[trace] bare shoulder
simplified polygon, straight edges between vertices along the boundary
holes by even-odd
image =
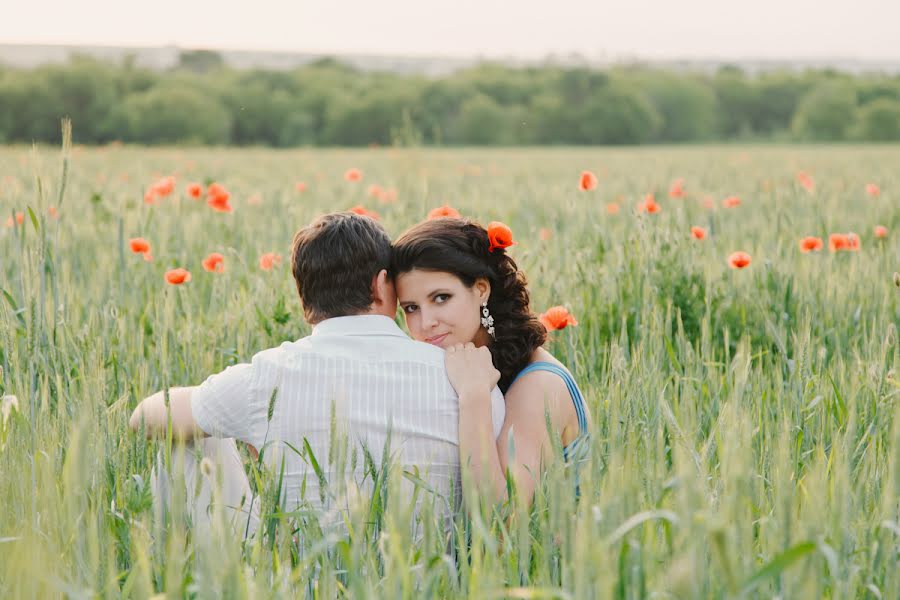
[[[523,402],[530,404],[536,404],[542,407],[544,403],[557,404],[561,398],[569,403],[569,393],[565,381],[556,374],[548,371],[537,370],[525,374],[518,378],[509,389],[505,395],[507,405]]]
[[[563,445],[570,443],[579,432],[578,415],[569,389],[565,380],[556,373],[544,370],[535,370],[520,376],[505,394],[507,414],[519,415],[519,419],[531,420],[538,419],[543,420],[545,407],[549,412],[553,426],[561,434]],[[566,367],[545,350],[539,348],[531,355],[532,362],[548,362],[564,368]]]

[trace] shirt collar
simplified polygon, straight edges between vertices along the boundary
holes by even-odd
[[[403,337],[408,339],[408,337],[393,320],[383,315],[354,315],[337,317],[326,319],[315,325],[312,330],[312,335],[390,335]]]

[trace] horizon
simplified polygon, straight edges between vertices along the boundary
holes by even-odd
[[[868,63],[900,63],[900,57],[863,57],[837,54],[831,55],[762,56],[756,55],[730,56],[706,55],[677,55],[662,57],[624,54],[612,56],[592,57],[576,51],[550,53],[543,55],[526,56],[491,54],[445,54],[434,52],[393,52],[380,50],[334,51],[269,47],[248,47],[242,46],[226,47],[170,43],[153,45],[141,44],[94,43],[57,41],[11,42],[0,41],[0,47],[42,47],[65,48],[89,48],[127,50],[151,50],[172,49],[188,51],[208,51],[222,53],[246,53],[279,54],[332,57],[339,59],[343,57],[358,57],[428,59],[459,61],[505,61],[531,63],[560,59],[575,58],[589,62],[610,63],[629,62],[678,63],[684,62],[739,63],[751,63],[830,62],[834,61]]]

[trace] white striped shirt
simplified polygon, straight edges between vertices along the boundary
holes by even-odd
[[[394,463],[419,476],[452,505],[459,494],[458,397],[446,377],[443,349],[409,339],[391,319],[377,314],[331,318],[316,324],[310,336],[257,353],[250,363],[238,364],[210,377],[192,393],[191,403],[194,420],[210,436],[243,440],[265,452],[264,460],[279,473],[284,458],[284,505],[288,511],[298,507],[346,509],[354,486],[364,490],[371,488],[371,477],[366,476],[362,446],[366,447],[378,468],[390,433],[390,452]],[[504,419],[504,400],[498,388],[492,393],[492,413],[495,437]],[[306,443],[328,484],[324,500],[320,498],[319,479],[306,452]],[[269,418],[270,400],[277,387],[277,395]]]

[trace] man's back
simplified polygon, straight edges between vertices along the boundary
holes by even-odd
[[[449,502],[451,491],[459,489],[458,399],[445,374],[443,352],[439,348],[410,340],[392,320],[380,315],[329,318],[315,326],[311,336],[257,353],[250,364],[237,365],[211,377],[193,393],[191,404],[195,420],[204,431],[218,437],[236,437],[264,451],[268,463],[280,469],[284,460],[284,507],[290,510],[302,504],[315,508],[344,509],[346,484],[351,481],[365,490],[373,483],[365,476],[366,452],[378,467],[387,447],[393,464],[415,472]],[[492,408],[496,433],[503,419],[503,397],[495,390]],[[319,464],[329,487],[322,491],[311,463]]]

